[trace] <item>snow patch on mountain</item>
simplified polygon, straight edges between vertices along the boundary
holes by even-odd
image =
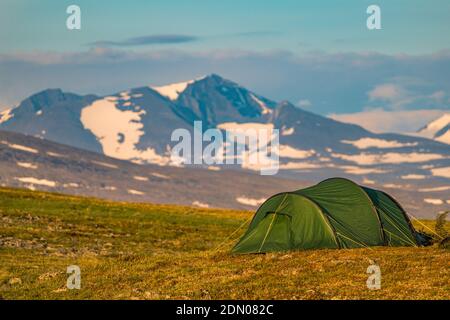
[[[436,133],[442,129],[450,123],[450,114],[445,114],[443,115],[437,119],[431,122],[423,128],[418,131],[420,134],[427,137],[432,138],[434,137]]]
[[[389,184],[383,184],[383,187],[393,189],[401,189],[407,187],[404,185],[397,184],[391,183],[387,183]]]
[[[450,113],[448,113],[443,115],[437,119],[431,122],[424,127],[418,131],[418,135],[445,143],[450,144]]]
[[[284,125],[281,130],[281,135],[284,136],[289,136],[293,134],[295,130],[294,127],[288,128],[287,129]]]
[[[197,80],[191,80],[183,82],[182,82],[161,86],[155,86],[150,88],[156,91],[163,96],[167,97],[168,98],[173,101],[177,99],[180,94],[184,91],[185,91],[188,86],[189,85],[195,82]]]
[[[444,201],[440,199],[427,198],[423,200],[425,201],[424,202],[435,205],[440,205],[444,204]]]
[[[418,180],[425,179],[426,177],[425,175],[415,174],[407,174],[409,175],[405,175],[401,176],[402,179],[409,180]]]
[[[302,170],[317,169],[321,167],[320,165],[314,163],[306,162],[288,162],[279,165],[279,169],[286,170]]]
[[[133,179],[139,181],[148,181],[149,179],[147,177],[139,176],[133,176]]]
[[[165,157],[157,154],[155,150],[151,148],[140,150],[135,147],[139,143],[140,137],[144,135],[143,126],[141,122],[141,117],[145,114],[144,110],[137,111],[127,110],[122,110],[117,108],[116,97],[107,97],[107,98],[94,101],[92,104],[82,109],[81,114],[81,121],[84,127],[92,132],[100,143],[104,154],[116,158],[126,160],[133,160],[141,162],[149,162],[163,165],[169,163],[171,157]]]
[[[5,122],[13,118],[12,108],[0,112],[0,124]]]
[[[131,97],[129,91],[125,91],[120,93],[120,98],[121,100],[125,100],[126,101],[131,99]]]
[[[355,141],[343,140],[340,142],[347,144],[351,144],[358,148],[358,149],[379,148],[394,148],[407,147],[416,146],[418,142],[410,143],[403,143],[393,140],[387,140],[365,137],[367,138],[361,138]]]
[[[223,147],[228,148],[232,143],[236,142],[237,146],[237,150],[241,150],[241,154],[233,155],[228,154],[228,150],[223,150],[219,151],[220,155],[216,159],[222,161],[221,156],[239,158],[243,159],[242,167],[252,170],[260,170],[261,166],[257,164],[251,164],[247,161],[252,156],[257,156],[261,164],[268,164],[272,160],[268,158],[266,152],[259,152],[262,150],[267,150],[271,147],[271,143],[276,136],[274,129],[274,125],[270,123],[254,123],[252,122],[244,123],[229,122],[220,124],[216,127],[226,131],[226,140],[224,143]],[[288,148],[283,149],[287,156],[292,155],[295,157],[301,155],[294,153],[298,150]],[[248,148],[248,141],[257,141],[257,151],[252,148]]]
[[[35,164],[26,162],[16,162],[17,166],[29,169],[36,169],[39,167]]]
[[[229,122],[218,124],[218,128],[226,131],[226,140],[223,145],[221,150],[219,150],[216,160],[221,161],[232,159],[241,159],[241,168],[256,171],[269,170],[274,169],[278,164],[277,160],[267,154],[270,149],[274,155],[276,151],[272,145],[276,136],[273,123],[256,123],[250,122],[244,123]],[[281,151],[286,158],[304,158],[309,156],[309,152],[292,148],[288,146],[279,146],[278,156]],[[237,144],[236,150],[239,150],[239,154],[229,154],[229,146],[235,143]],[[257,141],[257,146],[249,147],[248,141]],[[230,149],[234,152],[234,147]]]
[[[44,179],[40,179],[32,177],[16,177],[15,179],[21,182],[25,183],[41,185],[50,187],[54,187],[56,186],[56,182],[50,180]]]
[[[422,192],[437,192],[450,190],[450,186],[438,186],[440,187],[423,188],[422,188],[417,191]]]
[[[450,144],[450,127],[445,133],[439,136],[434,140],[436,140],[443,143]]]
[[[170,179],[170,177],[166,175],[159,173],[154,172],[152,173],[151,174],[151,175],[157,178],[164,179]]]
[[[340,168],[344,170],[347,173],[355,175],[375,174],[380,174],[388,172],[389,171],[378,168],[365,168],[354,166],[341,166]]]
[[[145,193],[141,191],[133,189],[128,189],[127,192],[132,195],[137,195],[141,196],[146,194]]]
[[[264,114],[271,114],[273,111],[259,98],[255,95],[251,93],[250,94],[251,98],[259,105],[261,109],[261,113]]]
[[[67,156],[54,152],[49,151],[45,153],[48,155],[54,157],[63,158]]]
[[[193,200],[192,205],[200,208],[208,208],[210,207],[209,204],[198,201],[194,201]]]
[[[362,182],[364,184],[373,185],[377,182],[376,181],[366,178],[364,178]]]
[[[297,149],[288,145],[279,145],[279,149],[278,153],[280,158],[284,158],[303,159],[308,158],[312,156],[316,153],[314,150],[305,150]]]
[[[415,152],[407,153],[392,153],[377,154],[363,153],[351,155],[345,154],[332,153],[332,157],[356,163],[360,165],[392,164],[412,163],[416,163],[429,161],[433,160],[446,159],[442,154],[422,153]]]
[[[105,162],[92,160],[91,162],[98,165],[109,168],[114,169],[118,169],[118,166],[113,164],[107,163]]]
[[[443,167],[441,168],[435,168],[430,170],[433,176],[441,177],[450,178],[450,167]]]
[[[25,146],[17,144],[9,143],[6,141],[0,141],[0,143],[4,144],[13,149],[14,149],[27,152],[34,153],[39,153],[39,151],[33,148],[32,148]]]
[[[231,133],[240,134],[238,133],[242,133],[251,132],[255,130],[256,134],[261,130],[267,130],[268,132],[272,132],[275,126],[271,123],[263,123],[249,122],[245,123],[229,122],[225,122],[227,123],[222,123],[216,126],[220,129],[228,131]]]
[[[68,183],[64,183],[63,186],[65,188],[78,188],[79,186],[79,184],[78,183],[70,182]]]
[[[258,199],[250,198],[245,196],[241,196],[236,198],[236,201],[239,203],[250,206],[254,206],[255,207],[261,205],[265,200],[265,198]]]

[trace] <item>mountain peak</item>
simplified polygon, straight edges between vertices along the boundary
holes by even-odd
[[[34,94],[29,97],[30,99],[43,97],[48,96],[46,97],[53,96],[61,96],[65,93],[59,88],[50,88],[43,90]]]
[[[241,87],[240,85],[235,82],[225,78],[217,74],[213,73],[209,75],[203,78],[205,79],[202,80],[209,80],[215,83],[220,84],[224,84],[228,85]]]
[[[267,121],[267,116],[272,113],[276,103],[262,96],[258,95],[234,82],[213,73],[201,79],[187,85],[177,97],[177,103],[182,106],[187,108],[195,114],[197,119],[200,119],[210,126],[214,126],[220,123],[229,122],[247,122],[252,121],[263,122]]]
[[[173,83],[168,84],[159,86],[151,86],[150,88],[156,91],[161,95],[173,101],[177,100],[180,95],[191,85],[195,83],[206,83],[206,85],[210,85],[215,86],[223,85],[235,87],[240,87],[238,84],[230,80],[226,79],[219,75],[214,73],[212,73],[207,75],[195,78],[195,79]]]
[[[215,76],[217,75],[212,75],[208,76],[205,76],[197,78],[190,80],[178,82],[160,86],[151,86],[150,88],[156,91],[161,95],[173,101],[177,100],[179,95],[186,90],[186,89],[189,85],[207,78],[210,77]]]
[[[446,127],[446,126],[450,124],[450,113],[447,113],[432,121],[426,125],[417,132],[422,133],[432,133],[434,134]]]
[[[432,139],[445,143],[450,144],[450,113],[447,113],[434,120],[429,123],[419,130],[418,131],[419,135],[427,138]]]
[[[204,79],[209,79],[220,82],[233,82],[215,73],[212,73],[208,75],[203,78]]]
[[[30,96],[30,97],[26,99],[21,103],[32,105],[35,110],[38,110],[46,106],[63,101],[67,99],[67,95],[59,88],[51,88],[39,92]]]

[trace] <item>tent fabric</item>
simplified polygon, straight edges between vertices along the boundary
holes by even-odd
[[[321,182],[314,186],[292,192],[281,193],[271,197],[262,204],[255,214],[247,230],[233,249],[233,253],[258,253],[279,251],[327,248],[332,249],[369,247],[374,246],[418,246],[414,230],[405,212],[393,198],[384,192],[361,186],[347,179],[341,178],[332,178]]]
[[[400,246],[417,245],[415,237],[415,233],[410,221],[406,214],[399,204],[389,195],[381,191],[363,187],[363,190],[367,193],[377,209],[380,217],[387,245],[394,246]]]

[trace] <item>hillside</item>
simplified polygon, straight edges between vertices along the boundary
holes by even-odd
[[[55,192],[74,195],[90,196],[118,201],[146,202],[233,209],[256,209],[267,197],[280,192],[299,189],[313,184],[318,180],[295,180],[269,176],[262,176],[255,173],[221,168],[216,166],[205,169],[151,165],[140,165],[45,140],[16,133],[0,131],[0,186]],[[396,185],[385,186],[362,180],[361,184],[385,190],[395,196],[409,214],[423,218],[433,218],[438,211],[446,210],[449,186],[439,187],[431,185],[421,188],[414,186],[403,188]]]
[[[114,158],[144,164],[175,165],[184,159],[188,162],[192,152],[173,158],[172,153],[178,143],[170,138],[175,130],[182,129],[194,136],[194,121],[202,120],[202,131],[211,128],[220,129],[222,134],[236,130],[254,129],[279,130],[279,147],[276,153],[279,158],[279,176],[306,181],[316,181],[335,176],[344,176],[357,181],[380,185],[386,188],[408,190],[420,189],[449,190],[450,146],[442,141],[432,140],[435,135],[413,136],[386,133],[380,134],[370,132],[357,125],[340,122],[300,108],[287,101],[275,101],[262,96],[234,82],[212,74],[201,78],[185,82],[154,87],[144,86],[125,90],[104,96],[75,94],[58,89],[49,89],[38,92],[23,100],[19,105],[0,114],[0,129],[24,134],[86,150],[92,151]],[[246,154],[231,155],[224,151],[231,144],[231,139],[217,143],[223,149],[215,156],[218,163],[224,156],[228,160]],[[261,165],[245,161],[241,164],[228,164],[234,169],[259,172]],[[450,199],[426,195],[426,199],[433,199],[442,206]],[[439,120],[439,126],[429,124],[432,131],[441,126]],[[208,165],[196,163],[195,167],[206,167]],[[343,106],[336,105],[337,110]]]
[[[142,165],[109,157],[96,153],[21,134],[0,130],[0,186],[22,188],[76,195],[90,196],[119,201],[163,203],[208,207],[238,209],[255,209],[261,201],[273,194],[287,190],[296,189],[306,186],[312,182],[297,181],[266,176],[264,177],[254,173],[223,169],[216,167],[202,169],[152,165]]]
[[[379,248],[344,250],[323,250],[255,255],[233,256],[228,253],[233,242],[244,230],[232,233],[252,216],[252,212],[204,209],[176,206],[113,202],[26,190],[0,188],[0,299],[223,299],[450,299],[450,276],[448,272],[449,251],[434,247],[420,248]],[[371,261],[375,261],[382,269],[382,290],[372,292],[366,288],[366,270]],[[81,290],[66,290],[66,267],[75,264],[81,267]],[[423,221],[430,228],[433,222]],[[231,235],[231,241],[225,241]]]

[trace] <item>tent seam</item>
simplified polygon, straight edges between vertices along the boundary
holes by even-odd
[[[338,247],[338,249],[341,249],[342,247],[339,241],[338,242],[337,232],[332,225],[330,220],[327,214],[325,214],[325,213],[319,204],[309,197],[302,194],[293,193],[294,195],[302,197],[310,201],[315,206],[316,206],[326,224],[330,228],[333,235],[335,241]]]
[[[416,245],[420,245],[419,244],[417,241],[415,236],[416,232],[406,212],[396,199],[391,196],[385,192],[380,190],[378,190],[382,193],[395,203],[402,213],[408,225],[416,243]]]
[[[364,195],[369,202],[369,206],[371,207],[371,211],[374,213],[377,218],[379,226],[379,230],[383,243],[383,245],[386,245],[386,239],[382,222],[377,209],[375,205],[371,199],[368,195],[364,190],[362,186],[359,185],[353,181],[349,179],[340,177],[332,177],[334,178],[329,178],[322,181],[317,184],[316,185],[316,186],[321,184],[330,180],[342,180],[348,182],[353,185],[357,187]]]
[[[380,227],[380,231],[382,235],[383,244],[386,245],[387,245],[387,241],[386,237],[385,230],[380,214],[378,210],[378,209],[373,201],[364,189],[363,187],[355,183],[363,192],[369,200],[376,213],[379,223]]]
[[[258,250],[258,252],[261,252],[261,250],[264,245],[270,231],[271,231],[272,227],[274,221],[277,216],[277,213],[280,208],[286,199],[288,193],[286,193],[283,198],[283,199],[278,206],[274,213],[274,217],[271,222],[269,226],[265,236]]]
[[[333,178],[329,178],[319,183],[322,183],[328,180],[337,179],[346,181],[357,187],[365,196],[368,201],[371,208],[377,218],[379,224],[380,230],[379,230],[382,237],[383,245],[386,245],[386,240],[383,225],[379,214],[377,209],[375,205],[369,196],[365,191],[362,186],[349,179],[340,177],[337,177]]]

